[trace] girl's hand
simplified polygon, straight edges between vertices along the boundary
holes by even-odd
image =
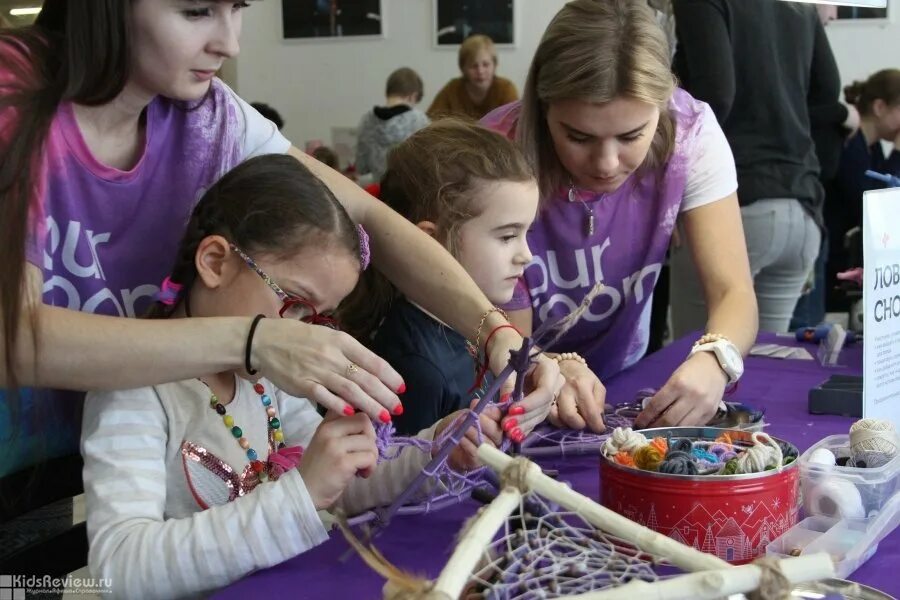
[[[356,408],[366,413],[370,419],[389,422],[392,414],[402,414],[402,408],[398,395],[405,391],[405,385],[400,375],[386,362],[347,334],[322,326],[284,319],[261,319],[252,342],[251,366],[285,392],[296,397],[305,397],[339,414],[352,415]]]
[[[698,352],[685,361],[673,374],[668,381],[651,400],[635,422],[635,428],[674,426],[702,426],[709,422],[715,414],[724,394],[728,381],[728,377],[719,365],[714,354],[709,352]]]
[[[335,503],[352,480],[356,477],[357,473],[369,473],[376,467],[378,455],[375,432],[371,421],[364,413],[345,417],[330,411],[317,429],[310,443],[303,453],[298,469],[317,510],[327,509]]]
[[[524,389],[526,394],[522,400],[510,406],[500,425],[513,442],[520,443],[538,425],[548,417],[553,401],[557,397],[565,382],[557,362],[543,354],[539,354],[527,373]],[[501,392],[501,396],[512,393],[515,382],[515,376],[511,376],[505,383]]]
[[[550,410],[550,421],[555,426],[581,430],[589,427],[593,432],[601,433],[606,430],[603,418],[606,390],[600,380],[587,366],[576,360],[563,360],[558,362],[566,383],[560,392],[555,405]]]
[[[473,425],[466,432],[460,443],[449,455],[448,462],[451,468],[458,472],[467,472],[482,465],[477,458],[477,448],[479,444],[477,428]],[[502,432],[500,428],[500,409],[494,405],[488,405],[479,416],[482,437],[481,442],[489,444],[495,447],[499,447],[502,441]],[[439,422],[435,429],[434,436],[436,440],[444,430],[468,412],[462,410],[450,414]],[[470,408],[474,408],[479,400],[475,399],[470,403]],[[433,454],[438,451],[435,447]]]

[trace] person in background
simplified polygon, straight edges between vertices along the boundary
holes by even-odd
[[[259,112],[264,117],[273,123],[279,131],[283,129],[284,125],[284,121],[279,112],[269,105],[261,102],[255,102],[250,105]]]
[[[810,107],[834,101],[834,91],[823,86],[823,81],[833,81],[834,61],[823,27],[814,8],[808,5],[778,0],[674,0],[678,46],[674,69],[687,92],[710,104],[725,133],[734,156],[739,182],[738,195],[759,313],[759,330],[785,332],[818,254],[822,236],[824,191],[819,180],[819,167],[810,130]],[[673,325],[677,335],[703,326],[706,318],[704,304],[686,252],[673,252],[673,272],[672,303]]]
[[[884,183],[865,176],[865,170],[871,170],[900,177],[900,153],[897,148],[900,143],[900,69],[885,69],[877,72],[864,81],[856,81],[843,89],[847,103],[856,107],[860,116],[859,130],[845,144],[840,159],[839,167],[831,190],[834,196],[829,198],[828,225],[831,238],[829,249],[830,255],[826,270],[826,281],[835,282],[837,272],[862,265],[850,264],[850,254],[844,246],[844,236],[849,230],[862,225],[862,200],[864,192],[884,188]],[[846,301],[835,294],[829,303],[835,311],[847,308]],[[893,148],[886,157],[882,142],[893,144]]]
[[[322,145],[324,146],[318,146],[312,153],[313,157],[320,162],[336,170],[340,171],[339,158],[335,152],[330,147]]]
[[[829,100],[809,107],[811,133],[820,167],[820,180],[825,190],[825,200],[823,211],[826,224],[826,229],[814,267],[813,274],[808,283],[808,291],[798,300],[790,326],[791,330],[821,324],[825,319],[827,290],[834,287],[835,280],[826,278],[826,264],[829,255],[830,227],[830,214],[834,209],[835,200],[833,188],[845,140],[859,127],[859,113],[852,104],[845,104],[840,101],[840,76],[836,63],[823,70],[820,75],[820,87],[828,92]],[[837,18],[837,5],[816,4],[816,10],[824,27]]]
[[[395,146],[417,131],[428,125],[429,119],[423,112],[415,108],[423,96],[423,84],[419,75],[412,68],[404,67],[392,72],[386,82],[386,100],[384,106],[377,106],[363,116],[358,127],[355,168],[358,176],[369,174],[376,181],[380,180],[385,171],[388,152]]]
[[[463,75],[448,82],[437,94],[427,112],[428,116],[433,120],[445,116],[456,116],[477,120],[496,108],[517,100],[518,94],[513,82],[495,74],[498,61],[494,43],[488,36],[477,34],[469,37],[461,44],[458,56],[458,66]]]

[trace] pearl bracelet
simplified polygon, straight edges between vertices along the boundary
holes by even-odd
[[[573,360],[579,362],[587,367],[587,362],[582,356],[577,353],[573,352],[563,352],[554,357],[554,359],[557,363],[568,360]]]
[[[718,341],[723,340],[730,342],[727,337],[721,334],[713,333],[706,333],[698,340],[694,344],[694,348],[701,345]]]

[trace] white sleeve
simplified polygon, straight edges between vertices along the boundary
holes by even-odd
[[[289,446],[300,445],[304,448],[308,446],[316,430],[323,420],[321,415],[316,411],[316,404],[305,398],[294,397],[276,388],[275,393],[276,399],[285,437],[285,443]]]
[[[89,567],[93,576],[111,581],[113,598],[174,598],[218,589],[256,570],[276,565],[325,541],[328,537],[297,470],[285,473],[277,482],[266,484],[232,502],[178,519],[166,519],[166,454],[169,427],[167,415],[153,387],[129,391],[89,394],[85,403],[82,444],[89,552]]]
[[[423,470],[431,459],[431,454],[412,447],[407,447],[394,459],[382,461],[368,479],[355,479],[347,488],[339,500],[338,505],[348,515],[356,515],[374,507],[386,506],[393,502]],[[436,425],[418,433],[417,438],[432,441]],[[424,485],[418,494],[427,493],[429,488]]]
[[[265,154],[286,154],[292,144],[281,133],[273,123],[264,117],[248,103],[241,98],[224,82],[217,81],[224,88],[235,103],[238,119],[243,130],[242,147],[242,160]]]
[[[681,213],[725,198],[737,190],[737,175],[733,155],[726,137],[709,106],[704,103],[704,110],[694,147],[689,159],[687,182],[681,207]]]

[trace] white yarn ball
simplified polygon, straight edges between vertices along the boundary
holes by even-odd
[[[891,461],[898,454],[898,437],[893,425],[890,421],[874,419],[861,419],[852,425],[850,432],[850,462],[851,466],[871,468],[879,467]]]

